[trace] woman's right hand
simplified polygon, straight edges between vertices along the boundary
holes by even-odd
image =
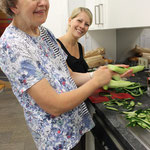
[[[112,78],[113,73],[110,69],[109,70],[107,66],[103,66],[99,67],[96,71],[93,72],[93,79],[97,84],[98,88],[101,87],[102,87],[107,84],[109,83]]]

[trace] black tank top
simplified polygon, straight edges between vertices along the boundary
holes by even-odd
[[[86,62],[83,57],[83,53],[81,44],[79,43],[78,42],[79,52],[80,56],[79,59],[78,59],[71,55],[70,54],[63,44],[59,39],[56,40],[60,43],[61,47],[68,56],[66,61],[67,61],[68,66],[72,69],[72,71],[76,72],[80,72],[83,73],[87,72],[89,67],[88,66]]]

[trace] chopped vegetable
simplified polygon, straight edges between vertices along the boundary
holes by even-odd
[[[129,124],[128,122],[127,126],[131,126],[133,127],[137,125],[143,128],[145,128],[150,129],[150,108],[146,109],[142,109],[130,112],[123,112],[123,114],[125,114],[126,119],[129,120]]]
[[[134,84],[133,84],[129,86],[124,87],[120,88],[122,87],[118,88],[114,88],[113,90],[118,93],[128,93],[135,97],[143,95],[145,92],[146,94],[147,88],[146,86],[142,86],[140,83],[136,83]]]
[[[119,110],[123,108],[124,109],[129,110],[127,111],[131,110],[130,111],[134,109],[134,107],[138,104],[136,102],[128,98],[129,99],[113,99],[109,101],[105,102],[102,103],[107,106],[109,106],[105,108],[109,109],[108,108],[110,105],[112,109],[112,107],[115,109]]]
[[[139,102],[135,105],[140,106],[143,104]]]
[[[117,111],[119,110],[113,107],[106,107],[106,108],[112,110]]]

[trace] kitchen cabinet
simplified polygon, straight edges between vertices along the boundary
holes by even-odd
[[[103,29],[104,27],[104,14],[103,14],[105,11],[104,6],[105,8],[104,2],[103,4],[102,0],[86,0],[85,5],[85,7],[89,8],[91,11],[93,15],[93,21],[92,25],[91,25],[89,30],[96,29]]]
[[[90,30],[103,29],[113,29],[124,28],[143,27],[149,27],[150,25],[150,19],[146,17],[149,13],[150,15],[150,8],[149,10],[150,1],[148,0],[131,0],[133,1],[127,0],[123,0],[125,1],[119,0],[114,0],[116,1],[108,0],[85,0],[85,6],[87,7],[92,11],[93,15],[93,23],[90,28]]]
[[[110,29],[130,28],[141,27],[150,27],[150,19],[148,18],[147,17],[150,12],[149,5],[150,7],[150,1],[148,0],[131,0],[133,1],[127,0],[123,0],[125,1],[119,0],[114,0],[116,1],[108,0],[64,0],[63,2],[60,0],[50,1],[50,8],[47,20],[45,24],[44,25],[54,32],[54,34],[58,37],[62,35],[66,32],[68,22],[68,18],[70,15],[73,9],[77,7],[87,7],[92,11],[93,15],[93,22],[89,29],[89,30]]]

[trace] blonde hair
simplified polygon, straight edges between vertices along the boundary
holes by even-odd
[[[85,12],[89,17],[90,19],[90,26],[92,24],[93,16],[91,12],[88,8],[82,7],[77,7],[79,8],[75,8],[72,12],[70,18],[71,19],[77,18],[75,17],[80,14],[81,12]]]

